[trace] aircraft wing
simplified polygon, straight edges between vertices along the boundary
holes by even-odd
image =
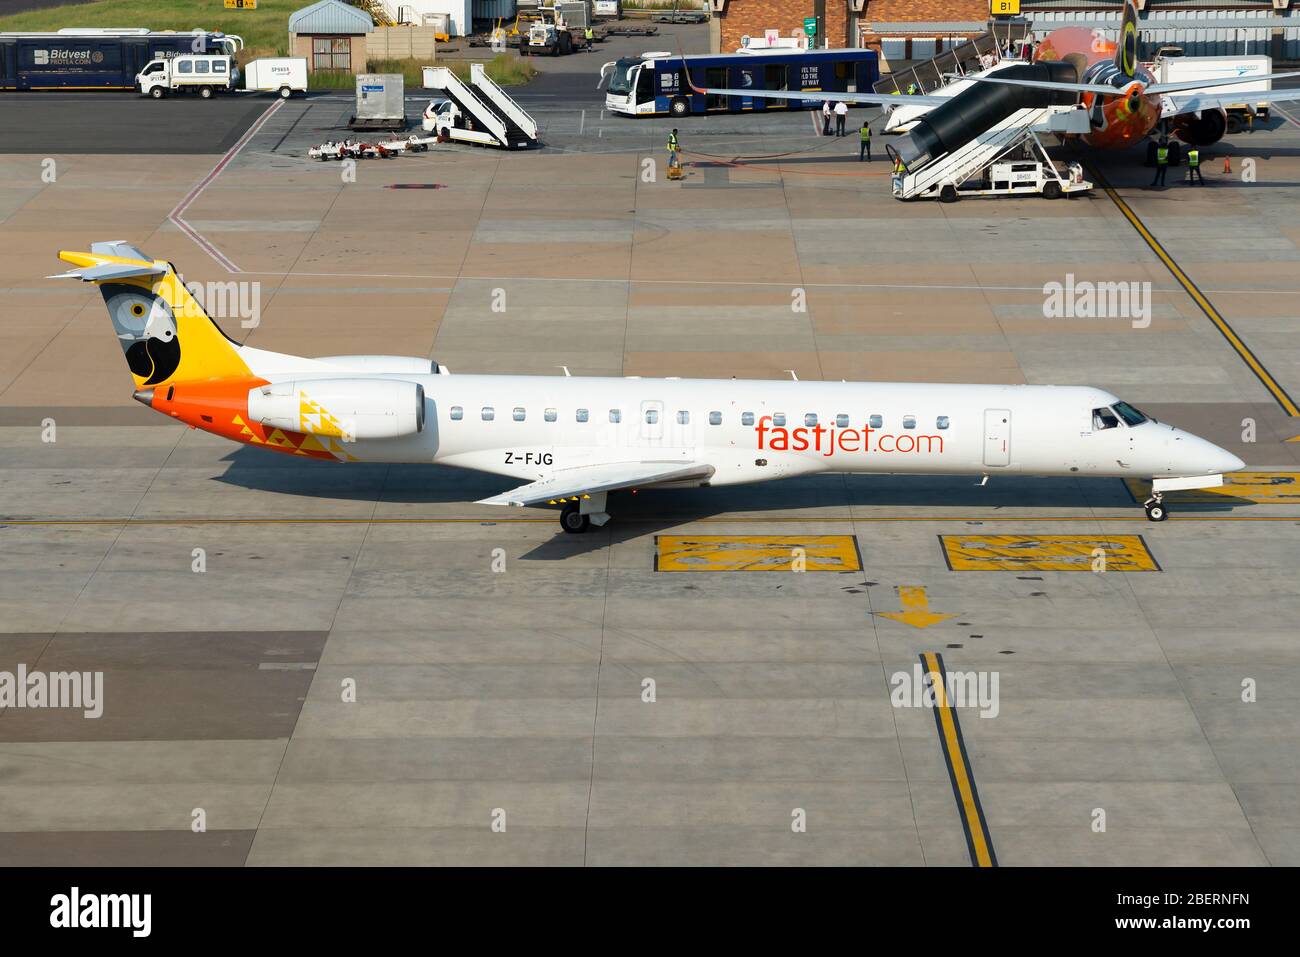
[[[968,78],[978,82],[1001,84],[1055,91],[1099,94],[1107,96],[1124,96],[1135,80],[1121,87],[1106,84],[1078,83],[1002,78],[995,76],[973,77]],[[1193,90],[1203,90],[1220,86],[1227,87],[1265,80],[1285,79],[1300,75],[1296,73],[1286,73],[1259,76],[1237,77],[1216,80],[1186,81],[1162,84],[1154,84],[1144,88],[1140,92],[1149,95],[1169,94]],[[1224,102],[1241,102],[1240,91],[1235,99],[1224,93]]]
[[[922,95],[806,91],[780,91],[748,89],[713,88],[699,88],[691,86],[695,92],[702,93],[772,99],[801,100],[826,100],[889,107],[908,105],[937,106],[949,102],[951,97]]]
[[[1186,95],[1166,95],[1165,100],[1173,105],[1171,110],[1162,110],[1162,117],[1189,113],[1198,113],[1206,109],[1220,108],[1245,102],[1251,104],[1296,101],[1300,101],[1300,87],[1276,90],[1240,91],[1233,93],[1194,93]]]
[[[477,504],[525,506],[552,504],[566,498],[635,487],[639,488],[660,484],[710,478],[714,472],[713,466],[701,463],[639,461],[607,464],[593,464],[558,470],[552,476],[479,501]]]

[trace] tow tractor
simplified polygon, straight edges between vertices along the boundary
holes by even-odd
[[[538,11],[543,17],[532,21],[526,34],[521,34],[519,50],[521,56],[538,55],[548,55],[552,56],[567,55],[591,47],[583,32],[569,27],[562,15],[555,7],[538,7]],[[548,22],[543,16],[548,12],[553,16]]]

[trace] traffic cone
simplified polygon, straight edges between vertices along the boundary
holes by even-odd
[[[1231,160],[1230,156],[1225,155],[1224,160],[1224,166],[1223,173],[1232,173],[1231,164]]]

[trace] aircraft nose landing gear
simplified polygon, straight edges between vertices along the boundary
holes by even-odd
[[[1163,493],[1156,492],[1144,503],[1144,507],[1148,520],[1155,522],[1160,522],[1166,520],[1168,516],[1167,510],[1163,504]]]

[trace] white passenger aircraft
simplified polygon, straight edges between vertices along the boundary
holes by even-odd
[[[1107,391],[1087,387],[455,375],[427,359],[371,355],[304,358],[249,348],[226,337],[187,290],[173,267],[121,241],[93,243],[90,252],[59,252],[75,268],[54,278],[74,278],[98,284],[135,381],[135,398],[162,414],[235,441],[298,456],[349,462],[436,463],[497,473],[525,483],[481,503],[513,506],[562,505],[560,524],[567,533],[608,522],[608,493],[653,487],[724,486],[826,472],[1124,477],[1154,480],[1146,515],[1153,521],[1165,520],[1164,491],[1222,485],[1222,473],[1242,468],[1241,459],[1197,436],[1151,419]]]

